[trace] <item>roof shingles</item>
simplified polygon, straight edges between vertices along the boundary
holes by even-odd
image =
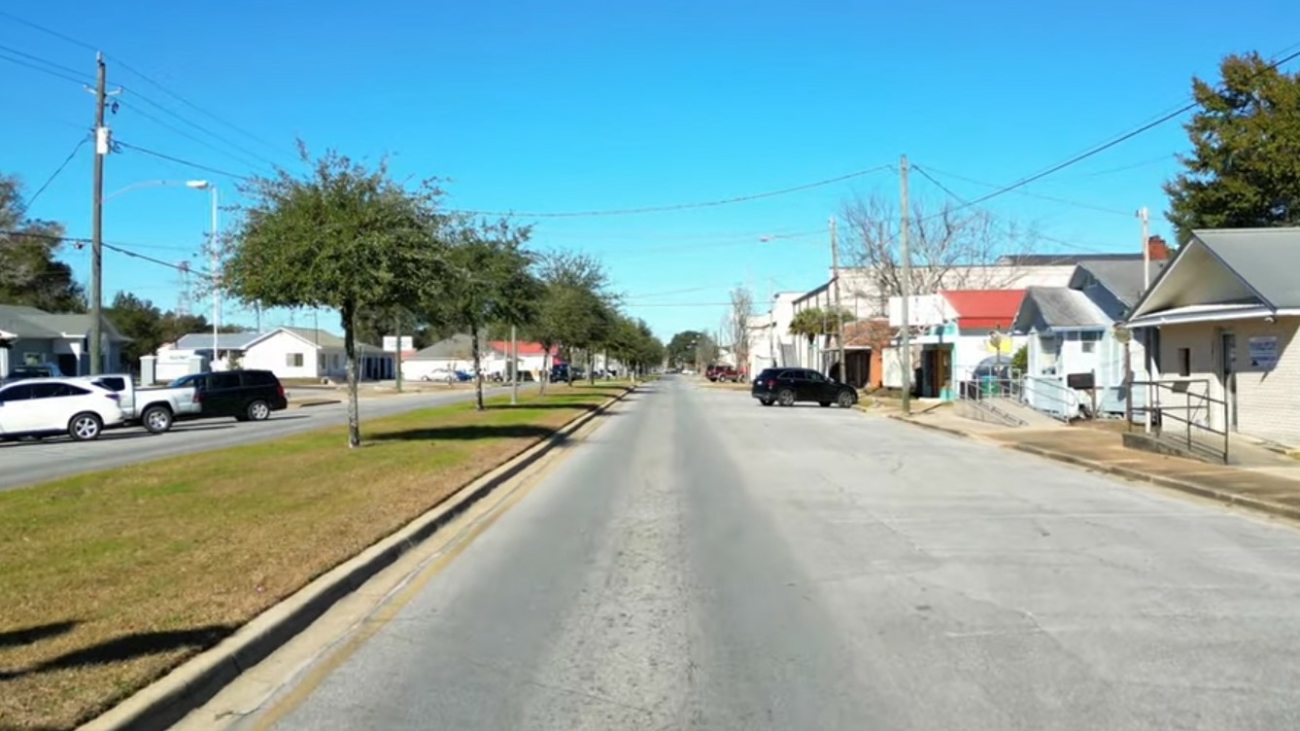
[[[941,293],[957,315],[958,328],[976,329],[989,328],[1009,328],[1012,324],[1025,294],[1025,290],[949,290]]]

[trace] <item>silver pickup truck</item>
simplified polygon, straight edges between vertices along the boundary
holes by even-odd
[[[160,434],[169,431],[177,418],[196,417],[201,412],[201,403],[196,397],[196,390],[193,386],[177,387],[138,388],[129,375],[110,374],[98,376],[90,376],[73,379],[87,381],[119,394],[119,401],[125,418],[124,425],[142,425],[149,433]]]

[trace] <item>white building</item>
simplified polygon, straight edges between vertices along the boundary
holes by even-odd
[[[308,328],[282,327],[263,333],[223,333],[218,335],[216,343],[217,357],[211,366],[217,371],[235,368],[269,370],[282,379],[344,379],[346,375],[346,354],[343,338],[327,331]],[[155,379],[165,381],[191,371],[193,358],[198,357],[209,363],[213,352],[213,337],[211,333],[186,334],[174,344],[165,345],[156,352]],[[394,377],[394,354],[368,343],[355,343],[359,378],[363,380],[386,380]]]

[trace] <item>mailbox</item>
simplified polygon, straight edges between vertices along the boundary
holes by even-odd
[[[1072,373],[1067,375],[1067,386],[1072,389],[1079,390],[1091,390],[1095,388],[1095,374],[1092,372],[1084,373]]]

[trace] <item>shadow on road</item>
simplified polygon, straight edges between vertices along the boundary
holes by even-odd
[[[11,647],[31,644],[35,642],[64,634],[77,626],[80,622],[76,620],[68,620],[0,632],[0,647]]]
[[[21,669],[9,670],[0,670],[0,681],[31,674],[62,669],[122,662],[137,657],[162,653],[185,648],[208,648],[233,632],[237,625],[212,625],[193,629],[139,633],[121,636],[87,647],[72,651]]]

